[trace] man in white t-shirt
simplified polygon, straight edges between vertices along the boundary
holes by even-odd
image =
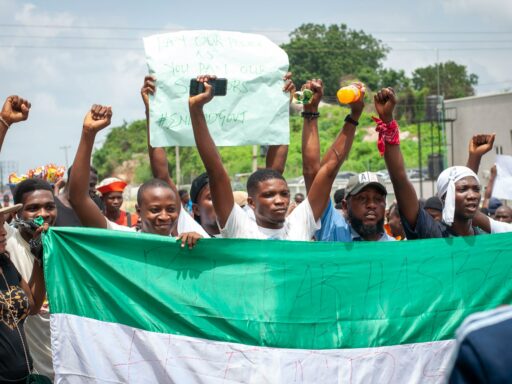
[[[205,91],[189,98],[189,107],[196,145],[209,177],[211,194],[221,233],[224,238],[246,238],[296,240],[309,241],[320,227],[319,220],[327,205],[332,184],[341,165],[349,152],[355,133],[355,125],[346,124],[324,157],[320,169],[317,174],[306,199],[286,218],[286,214],[290,201],[290,192],[286,181],[279,172],[271,169],[258,170],[250,176],[247,183],[248,203],[254,211],[256,221],[251,220],[243,210],[234,201],[230,180],[208,128],[202,107],[213,99],[212,87],[208,82],[216,78],[212,76],[199,76],[196,81],[203,83]],[[311,104],[318,105],[323,95],[323,85],[320,79],[306,83],[313,93]],[[303,117],[309,119],[318,119],[319,112],[304,111]]]
[[[57,210],[54,199],[53,189],[46,181],[39,179],[27,179],[18,184],[13,195],[15,204],[23,204],[17,214],[17,218],[26,222],[41,217],[48,225],[53,226],[57,216]],[[32,356],[35,370],[39,373],[54,378],[51,347],[50,317],[47,299],[45,300],[41,309],[38,314],[28,317],[25,324],[25,333],[29,350]],[[33,236],[29,230],[23,227],[16,229],[6,224],[7,242],[6,248],[9,253],[11,260],[25,281],[31,280],[35,259],[29,243]]]
[[[136,209],[141,221],[140,232],[151,233],[166,236],[176,236],[182,239],[182,247],[186,244],[191,248],[200,237],[210,237],[203,229],[182,207],[177,192],[167,182],[157,179],[152,179],[141,186],[138,191]],[[136,229],[120,226],[107,220],[89,195],[88,187],[91,155],[96,133],[110,124],[112,113],[110,106],[93,105],[91,109],[85,116],[81,138],[71,172],[69,199],[82,224],[87,227],[104,228],[133,231]]]

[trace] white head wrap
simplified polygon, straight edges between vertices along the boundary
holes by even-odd
[[[446,224],[451,226],[453,224],[455,208],[455,183],[464,178],[470,176],[475,178],[480,185],[479,177],[470,169],[464,166],[454,166],[444,170],[439,176],[437,180],[437,196],[443,201],[442,197],[446,194],[446,196],[444,200],[442,216],[443,220]]]

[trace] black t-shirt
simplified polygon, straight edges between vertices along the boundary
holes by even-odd
[[[21,277],[12,262],[4,255],[0,255],[0,266],[5,279],[0,275],[0,383],[10,380],[23,380],[28,374],[27,363],[23,346],[20,336],[20,332],[23,339],[23,343],[27,346],[23,326],[24,320],[28,314],[29,310],[28,298],[20,285]],[[30,365],[32,368],[32,363],[29,352],[27,347],[27,353]],[[18,322],[14,323],[13,315],[18,318]],[[16,327],[19,327],[19,333]]]
[[[456,237],[459,235],[453,231],[452,228],[443,222],[437,221],[420,206],[414,231],[411,226],[407,221],[404,216],[401,215],[402,224],[408,240],[438,238]],[[476,236],[484,233],[479,227],[473,227],[474,233]]]
[[[55,199],[55,203],[57,208],[57,218],[55,224],[56,227],[78,227],[82,226],[80,220],[73,209],[64,205],[60,199],[56,195]]]

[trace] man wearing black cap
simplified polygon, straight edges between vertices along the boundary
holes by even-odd
[[[343,207],[343,203],[345,199],[345,188],[341,188],[337,190],[336,190],[333,196],[334,201],[335,205],[335,209],[339,211],[344,217],[347,213],[345,212]]]
[[[346,199],[343,203],[344,210],[347,212],[347,220],[330,204],[322,217],[321,228],[316,235],[317,240],[322,241],[338,241],[342,242],[363,241],[392,241],[396,239],[386,234],[384,227],[384,219],[386,204],[386,199],[387,191],[382,181],[375,173],[369,172],[363,172],[350,178],[346,188]]]
[[[494,216],[497,209],[502,206],[502,202],[498,199],[494,197],[491,197],[488,204],[488,208],[489,216],[494,219]]]
[[[440,222],[442,221],[442,214],[443,208],[442,201],[437,196],[433,196],[426,200],[424,207],[425,211],[437,221]]]
[[[194,179],[190,189],[190,196],[192,203],[192,209],[194,218],[205,230],[211,237],[217,237],[220,235],[220,231],[216,220],[217,220],[211,197],[208,175],[205,172]]]

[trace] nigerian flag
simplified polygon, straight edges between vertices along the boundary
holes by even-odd
[[[52,345],[57,383],[439,383],[449,369],[455,329],[468,314],[512,302],[512,234],[399,242],[322,243],[248,240],[204,239],[192,250],[181,248],[173,239],[160,236],[91,229],[52,228],[45,238],[45,273],[51,310]]]

